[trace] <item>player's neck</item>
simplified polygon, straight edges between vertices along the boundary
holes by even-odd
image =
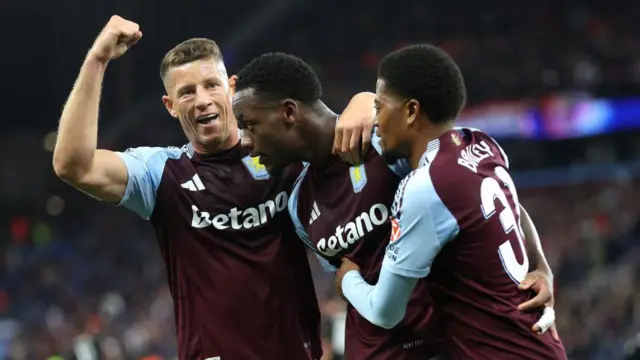
[[[317,167],[321,167],[331,159],[332,155],[332,150],[335,133],[336,120],[338,115],[332,111],[322,102],[318,102],[307,115],[306,130],[304,135],[306,142],[305,157],[307,161]]]
[[[201,155],[213,155],[221,153],[230,149],[237,145],[239,141],[239,136],[237,128],[233,129],[230,129],[230,133],[226,140],[223,142],[215,144],[211,144],[210,146],[206,146],[193,142],[191,144],[195,152]]]
[[[411,145],[411,155],[409,158],[409,165],[414,169],[418,169],[420,161],[427,148],[428,144],[432,141],[439,138],[442,134],[454,128],[455,123],[452,121],[444,124],[435,125],[430,123],[417,129],[417,133],[415,138]]]

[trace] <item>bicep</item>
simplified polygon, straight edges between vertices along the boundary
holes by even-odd
[[[117,153],[107,150],[97,150],[94,157],[91,169],[86,175],[73,184],[77,188],[93,197],[109,203],[117,203],[121,201],[126,189],[128,178],[127,168],[124,161]]]
[[[180,149],[174,148],[146,147],[131,148],[124,152],[114,152],[103,150],[98,151],[91,172],[78,184],[73,184],[83,191],[102,200],[122,206],[136,213],[148,220],[155,208],[156,200],[156,193],[160,183],[167,159],[178,159],[182,153]]]

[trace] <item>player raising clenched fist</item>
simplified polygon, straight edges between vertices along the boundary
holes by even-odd
[[[125,19],[117,15],[113,15],[96,39],[89,53],[90,56],[101,62],[105,63],[122,55],[132,46],[136,44],[142,37],[142,33],[138,24],[134,22]]]

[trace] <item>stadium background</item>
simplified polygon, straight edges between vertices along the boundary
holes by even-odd
[[[171,303],[164,270],[150,227],[131,213],[95,202],[55,178],[50,164],[58,115],[89,45],[112,13],[139,22],[145,38],[123,58],[113,62],[108,71],[101,112],[101,146],[116,149],[140,145],[172,145],[185,143],[180,127],[164,111],[160,99],[163,90],[156,70],[165,51],[188,37],[212,37],[221,45],[230,74],[255,56],[272,50],[296,53],[314,66],[323,81],[326,102],[338,111],[355,92],[374,89],[376,63],[383,54],[407,43],[422,41],[440,45],[456,59],[465,74],[470,101],[460,123],[480,128],[499,139],[510,157],[522,201],[538,226],[547,256],[556,274],[558,327],[571,359],[623,359],[640,337],[639,218],[640,135],[640,2],[621,0],[576,0],[527,2],[426,0],[382,2],[299,0],[180,1],[120,0],[93,2],[76,0],[2,2],[0,9],[3,120],[0,125],[0,212],[0,359],[43,359],[57,354],[64,359],[174,359],[175,341]],[[317,289],[325,319],[326,360],[341,358],[340,326],[344,304],[333,295],[332,276],[315,267]]]

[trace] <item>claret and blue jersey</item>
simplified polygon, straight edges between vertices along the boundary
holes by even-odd
[[[139,214],[153,225],[166,266],[174,304],[180,359],[203,359],[208,358],[260,360],[265,358],[304,360],[321,357],[319,333],[319,312],[305,248],[298,239],[286,210],[290,190],[302,166],[291,166],[278,178],[271,177],[257,160],[239,145],[222,153],[208,156],[195,153],[190,145],[179,148],[139,147],[119,154],[126,164],[129,179],[121,205]]]
[[[343,282],[343,292],[365,314],[376,312],[370,304],[384,304],[384,307],[393,308],[393,302],[382,300],[395,298],[396,304],[413,289],[402,284],[426,278],[430,279],[430,292],[445,330],[447,355],[452,359],[566,359],[562,344],[554,341],[549,333],[537,337],[530,329],[540,316],[540,312],[524,313],[517,311],[517,305],[530,299],[531,294],[519,291],[516,285],[526,277],[529,268],[520,221],[520,207],[515,186],[508,172],[508,159],[498,144],[485,133],[472,129],[458,128],[449,131],[429,143],[418,168],[402,180],[397,190],[392,210],[393,231],[383,262],[380,280],[374,288],[358,280],[355,272],[348,273]]]
[[[402,177],[411,171],[406,161],[388,166],[380,154],[379,138],[374,135],[372,140],[373,148],[367,153],[363,163],[354,167],[336,158],[329,164],[319,167],[309,163],[298,178],[289,201],[289,211],[299,235],[311,250],[317,254],[324,263],[332,267],[339,266],[341,257],[346,256],[361,266],[364,278],[372,282],[377,281],[391,230],[389,219],[395,191]],[[349,304],[347,311],[345,354],[348,359],[428,359],[439,352],[439,326],[433,314],[425,280],[420,283],[410,303],[407,315],[401,324],[391,331],[374,325],[364,318]]]

